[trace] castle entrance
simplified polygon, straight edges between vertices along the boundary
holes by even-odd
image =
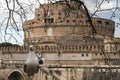
[[[24,80],[24,77],[21,75],[22,74],[16,71],[13,72],[9,75],[7,80]]]

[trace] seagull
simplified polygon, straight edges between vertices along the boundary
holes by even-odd
[[[35,54],[34,50],[34,46],[32,45],[31,44],[29,50],[30,48],[29,52],[28,57],[24,65],[24,72],[27,73],[28,76],[30,77],[34,75],[34,74],[38,72],[39,68],[39,64],[37,56]]]

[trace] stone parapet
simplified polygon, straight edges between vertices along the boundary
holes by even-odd
[[[1,52],[4,53],[8,53],[12,52],[16,53],[19,52],[17,53],[22,52],[28,52],[29,48],[28,46],[1,46],[0,49]]]

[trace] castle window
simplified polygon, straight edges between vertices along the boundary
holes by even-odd
[[[106,26],[107,25],[111,24],[109,22],[105,22]]]
[[[87,51],[88,50],[88,46],[86,46]]]
[[[38,13],[37,16],[40,17],[40,13]]]
[[[31,23],[34,24],[34,22]]]
[[[60,11],[58,14],[61,15]]]
[[[99,20],[98,19],[97,24],[100,24],[103,23]]]
[[[82,54],[82,57],[84,57],[84,54]]]
[[[95,44],[94,46],[94,50],[96,48]]]
[[[88,57],[88,54],[85,55]]]
[[[75,20],[72,21],[75,22]]]
[[[62,23],[64,21],[61,20],[60,22]]]
[[[116,55],[116,53],[113,54]]]
[[[58,15],[61,15],[61,10],[58,10]]]
[[[61,75],[63,73],[59,70],[54,70],[55,73],[59,75]]]
[[[83,46],[83,51],[85,48],[85,46]]]
[[[79,51],[81,48],[81,46],[79,46]]]
[[[69,23],[69,20],[67,20],[67,23]]]
[[[47,19],[44,19],[44,23],[47,23]]]
[[[44,21],[44,23],[53,23],[54,22],[54,18],[45,18]]]

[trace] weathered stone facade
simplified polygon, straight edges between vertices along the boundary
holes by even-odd
[[[36,55],[40,56],[41,55],[45,60],[44,64],[40,66],[39,72],[38,73],[34,75],[33,80],[99,80],[100,78],[103,80],[110,79],[110,74],[111,75],[114,75],[111,79],[119,80],[120,68],[120,39],[118,38],[114,38],[114,25],[115,25],[114,21],[109,20],[100,18],[93,18],[91,19],[94,27],[97,33],[93,36],[92,32],[92,28],[89,22],[88,17],[85,10],[81,4],[80,2],[72,1],[71,0],[70,5],[76,7],[76,9],[70,9],[63,0],[59,2],[47,4],[43,4],[38,8],[35,11],[35,18],[31,20],[25,21],[23,27],[25,31],[25,40],[24,38],[25,45],[23,46],[16,46],[0,47],[0,76],[0,80],[29,80],[29,79],[26,74],[23,70],[24,63],[27,57],[28,51],[28,47],[30,44],[34,44],[36,48]]]
[[[76,9],[71,9],[67,6],[65,2],[63,1],[64,2],[60,2],[48,4],[44,4],[40,6],[40,7],[35,10],[35,18],[31,20],[25,21],[24,25],[25,35],[25,43],[29,42],[29,40],[35,41],[37,42],[41,40],[41,38],[44,38],[44,36],[51,36],[55,37],[67,35],[77,35],[88,36],[93,33],[92,32],[91,26],[88,19],[87,14],[85,10],[79,2],[74,2],[74,1],[69,5],[73,5],[74,4],[76,6]],[[115,23],[113,21],[105,19],[99,18],[92,18],[92,22],[96,31],[97,31],[97,35],[105,36],[109,37],[113,37],[114,35],[114,27]],[[80,8],[77,9],[77,7],[78,7]]]

